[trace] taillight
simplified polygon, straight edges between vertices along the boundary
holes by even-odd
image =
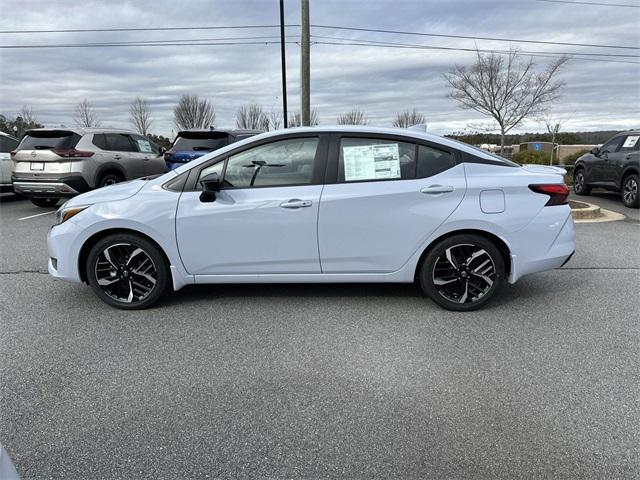
[[[528,186],[533,192],[549,195],[549,199],[545,205],[546,206],[564,205],[568,204],[569,188],[564,184],[535,184]]]
[[[67,158],[87,158],[93,156],[95,152],[87,151],[81,151],[74,148],[69,149],[52,149],[52,152],[59,156]]]
[[[14,150],[10,152],[10,157],[13,159],[17,152],[17,150]]]

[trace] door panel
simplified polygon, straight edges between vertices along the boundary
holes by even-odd
[[[392,272],[401,268],[411,256],[460,204],[466,189],[466,183],[463,165],[458,165],[428,178],[351,183],[342,183],[326,185],[322,193],[318,224],[319,247],[322,273]]]
[[[322,188],[321,184],[300,186],[236,189],[226,189],[219,192],[214,202],[204,203],[199,200],[200,192],[184,192],[179,201],[176,219],[176,235],[181,258],[189,274],[203,274],[320,273],[317,238],[317,220],[319,201]]]

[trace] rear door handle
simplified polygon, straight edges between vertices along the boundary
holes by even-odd
[[[282,208],[295,209],[312,206],[312,202],[307,200],[294,199],[283,202],[280,205]]]
[[[425,187],[421,188],[420,192],[424,194],[437,194],[448,193],[454,191],[454,187],[450,186],[432,185],[433,186]]]

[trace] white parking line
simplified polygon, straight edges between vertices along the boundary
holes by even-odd
[[[56,213],[55,209],[54,211],[46,212],[33,215],[20,218],[17,220],[20,221],[25,220],[41,216],[51,214]]]

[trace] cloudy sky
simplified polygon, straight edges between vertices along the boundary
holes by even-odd
[[[321,42],[390,42],[443,47],[505,50],[514,47],[526,52],[615,54],[627,56],[575,58],[564,68],[559,77],[566,83],[561,100],[553,106],[552,114],[563,121],[565,130],[625,129],[640,126],[640,8],[587,5],[526,0],[311,0],[311,24],[470,36],[634,47],[621,49],[418,36],[342,30],[313,27],[311,54],[311,101],[323,124],[334,124],[338,114],[356,106],[365,112],[371,124],[389,126],[395,112],[413,107],[426,114],[431,132],[442,134],[486,123],[486,119],[474,112],[462,110],[448,98],[443,74],[455,64],[471,65],[474,53],[464,51],[386,48],[379,46],[328,45]],[[13,118],[24,103],[31,106],[38,120],[47,126],[73,125],[73,106],[86,97],[95,106],[103,126],[129,127],[128,106],[134,97],[143,96],[152,104],[155,134],[172,135],[174,106],[183,93],[208,97],[216,107],[218,128],[232,126],[237,108],[244,103],[259,103],[267,110],[281,111],[280,53],[278,44],[149,46],[71,48],[0,49],[0,113]],[[26,30],[277,25],[279,21],[278,0],[240,0],[70,1],[0,0],[0,30]],[[190,40],[199,43],[276,42],[279,31],[273,28],[117,32],[0,34],[1,46],[80,44],[112,42]],[[290,110],[298,110],[299,98],[299,28],[289,26],[287,52],[288,95]],[[300,0],[285,0],[286,24],[300,24]],[[532,121],[520,126],[519,131],[543,130],[542,124]],[[633,5],[640,6],[639,0],[584,0]],[[553,59],[544,56],[535,58],[540,69]]]

